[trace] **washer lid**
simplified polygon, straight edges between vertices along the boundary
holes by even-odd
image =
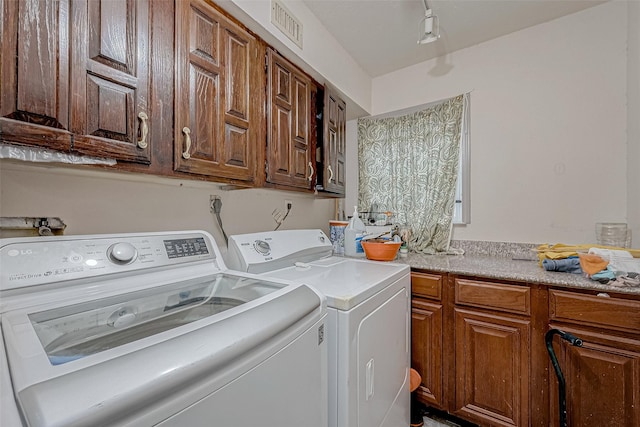
[[[223,274],[217,274],[211,276],[139,291],[127,293],[103,299],[51,309],[27,315],[51,364],[58,365],[126,344],[206,318],[254,300],[284,287],[284,284]]]
[[[224,274],[175,287],[157,287],[155,295],[136,292],[122,296],[121,300],[111,298],[38,311],[31,308],[3,314],[1,325],[14,392],[29,426],[92,425],[118,425],[146,410],[151,402],[160,402],[182,392],[201,393],[194,399],[200,399],[265,360],[281,348],[273,343],[280,337],[308,327],[319,320],[326,312],[322,297],[308,286],[271,283],[263,278],[234,276]],[[216,296],[238,300],[253,299],[238,306],[207,315],[200,312],[221,309],[205,302]],[[127,306],[118,312],[119,303],[128,304],[149,318],[146,323],[115,326],[117,322],[131,322]],[[77,352],[87,352],[75,360],[60,360],[56,365],[52,359],[78,356]],[[210,387],[205,389],[192,386],[207,381]],[[105,333],[105,327],[114,330],[111,334]],[[162,406],[162,413],[173,410]]]
[[[307,263],[296,262],[294,266],[265,273],[264,276],[309,284],[325,295],[327,299],[327,306],[341,310],[349,310],[375,294],[400,278],[411,273],[408,265],[352,259],[337,257],[330,257]]]

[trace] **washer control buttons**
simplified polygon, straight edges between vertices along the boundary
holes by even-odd
[[[120,242],[113,245],[108,249],[107,254],[109,259],[113,262],[117,264],[128,264],[132,262],[136,259],[137,255],[137,250],[132,244],[124,242]]]

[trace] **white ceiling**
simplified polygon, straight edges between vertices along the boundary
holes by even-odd
[[[467,47],[603,3],[608,0],[426,0],[429,6],[440,21],[440,39],[430,44],[418,45],[417,41],[421,34],[421,21],[424,16],[424,0],[303,0],[326,28],[372,78]]]

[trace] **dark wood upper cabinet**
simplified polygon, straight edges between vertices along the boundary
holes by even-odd
[[[323,170],[323,190],[329,192],[344,196],[346,181],[345,157],[346,147],[346,104],[334,88],[326,84],[324,96],[324,124],[323,147],[323,160],[322,164]]]
[[[264,97],[263,50],[254,36],[233,23],[209,4],[200,0],[176,2],[176,48],[175,137],[174,157],[176,170],[193,174],[226,178],[253,183],[258,181],[256,168],[264,150]]]
[[[72,150],[80,153],[139,163],[149,163],[150,159],[149,92],[150,79],[149,75],[150,11],[149,0],[87,0],[71,2],[72,31],[70,39],[71,61],[71,103],[70,130],[75,134]]]
[[[268,74],[267,105],[267,182],[284,186],[305,189],[312,189],[315,177],[315,148],[312,142],[312,101],[315,88],[310,78],[304,74],[295,66],[273,50],[267,49]]]
[[[112,158],[120,161],[150,163],[148,94],[149,88],[149,0],[85,0],[71,1],[12,0],[2,2],[2,77],[0,102],[2,140],[95,156]]]
[[[0,61],[0,139],[9,142],[43,147],[61,151],[69,151],[71,147],[69,100],[69,32],[70,26],[69,11],[70,5],[69,0],[50,1],[32,0],[8,0],[0,2],[0,36],[1,40]]]
[[[276,187],[286,190],[311,191],[324,179],[328,194],[344,194],[345,103],[331,89],[326,91],[328,124],[315,117],[319,107],[324,109],[325,92],[313,79],[273,50],[262,40],[210,0],[0,0],[0,142],[118,160],[113,169],[222,182],[245,187]],[[329,162],[316,165],[316,142],[324,134],[328,141],[317,145],[327,152],[317,156]]]

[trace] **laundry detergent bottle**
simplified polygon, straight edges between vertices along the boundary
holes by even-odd
[[[345,248],[345,256],[365,256],[364,251],[361,244],[361,240],[365,233],[365,226],[363,222],[359,217],[357,206],[354,206],[354,212],[352,217],[350,220],[348,225],[345,230],[345,236],[344,240]]]

